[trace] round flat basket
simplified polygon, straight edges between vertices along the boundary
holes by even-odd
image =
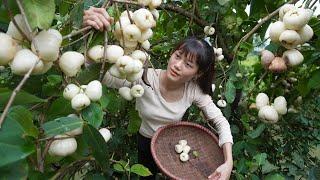
[[[207,129],[199,125],[193,123],[187,122],[178,122],[159,128],[154,135],[151,142],[151,149],[152,155],[157,165],[162,172],[167,176],[172,179],[189,179],[187,180],[196,179],[194,180],[206,179],[210,174],[214,172],[217,167],[224,163],[224,157],[222,149],[218,146],[218,138],[211,132]],[[187,140],[187,144],[191,147],[189,154],[190,159],[185,162],[180,161],[179,154],[175,150],[175,146],[181,139]]]

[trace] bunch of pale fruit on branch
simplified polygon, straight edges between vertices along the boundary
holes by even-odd
[[[304,59],[303,55],[301,53],[297,48],[298,46],[303,44],[309,41],[312,37],[314,33],[312,28],[307,24],[313,15],[313,11],[309,9],[299,8],[296,7],[292,4],[286,4],[280,8],[279,15],[279,21],[272,23],[270,27],[269,35],[272,42],[278,43],[286,49],[282,55],[282,57],[277,57],[271,52],[267,50],[263,50],[261,53],[261,62],[265,69],[267,69],[273,72],[283,72],[287,70],[287,66],[291,67],[296,66],[302,63]]]

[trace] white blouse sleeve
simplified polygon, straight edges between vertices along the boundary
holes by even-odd
[[[199,87],[197,87],[195,91],[194,98],[194,103],[201,109],[205,116],[207,120],[209,120],[213,122],[219,136],[219,145],[221,148],[224,143],[229,142],[233,144],[233,138],[231,132],[230,125],[226,118],[223,115],[220,109],[213,103],[212,98],[208,95],[203,93]]]

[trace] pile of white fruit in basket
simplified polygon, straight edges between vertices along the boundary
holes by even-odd
[[[83,126],[80,127],[75,129],[65,133],[66,134],[57,135],[53,137],[57,140],[55,140],[51,143],[48,151],[50,155],[55,156],[60,156],[62,157],[67,156],[74,153],[76,151],[77,147],[77,142],[74,136],[75,136],[79,135],[83,133]],[[109,129],[105,128],[101,128],[100,130],[99,128],[99,133],[101,134],[105,141],[106,142],[108,142],[112,136],[112,135]],[[79,117],[75,114],[71,114],[67,116],[70,117],[74,117],[78,118]]]
[[[279,21],[272,23],[270,27],[269,35],[272,42],[279,43],[288,50],[283,53],[282,57],[277,57],[271,52],[267,50],[262,51],[262,55],[261,60],[264,67],[269,70],[273,72],[282,72],[286,70],[288,66],[294,66],[298,65],[303,62],[304,58],[302,54],[296,49],[298,45],[302,45],[311,39],[313,35],[313,29],[307,24],[313,15],[313,11],[310,9],[298,8],[291,4],[286,4],[280,8],[279,15]]]
[[[179,140],[178,144],[175,145],[175,151],[179,154],[181,155],[179,157],[180,161],[185,162],[189,160],[189,155],[188,153],[190,152],[191,148],[187,143],[187,140]]]
[[[287,112],[287,103],[286,99],[282,96],[278,96],[278,97],[274,99],[274,101],[272,105],[269,105],[269,98],[267,94],[263,93],[259,93],[256,98],[256,106],[259,111],[258,115],[260,119],[264,122],[269,123],[276,123],[279,119],[279,115],[285,115]]]
[[[93,80],[95,81],[91,81],[88,85],[81,85],[80,87],[74,84],[68,84],[65,88],[63,92],[63,97],[68,100],[71,100],[71,104],[73,109],[79,111],[86,107],[90,105],[91,101],[99,101],[102,96],[102,86],[100,82],[96,80]]]

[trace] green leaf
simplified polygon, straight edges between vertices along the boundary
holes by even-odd
[[[28,104],[37,103],[47,102],[46,100],[39,98],[26,92],[22,91],[19,91],[16,96],[12,105],[24,105]],[[13,91],[7,88],[0,88],[0,110],[1,112],[7,103]]]
[[[247,171],[247,162],[246,164],[247,160],[243,158],[241,158],[235,165],[237,172],[242,173],[246,173]]]
[[[7,8],[3,5],[5,4],[0,1],[0,7],[1,5],[0,12],[0,22],[10,23],[8,22],[10,22],[10,18]],[[8,3],[8,9],[9,7],[11,11],[12,11],[14,15],[20,12],[18,7],[16,3],[16,1],[10,0],[12,1],[7,1]]]
[[[84,2],[84,8],[87,9],[88,9],[92,6],[96,7],[100,7],[101,6],[103,1],[101,0],[87,0],[85,1]]]
[[[58,118],[52,121],[46,122],[47,123],[43,124],[43,128],[47,137],[51,137],[57,135],[62,134],[69,131],[73,130],[82,126],[83,125],[83,121],[81,119],[74,117],[60,117],[62,118]]]
[[[23,136],[24,132],[23,129],[20,125],[16,120],[11,118],[8,116],[7,116],[4,121],[0,130],[0,142],[9,144],[18,145],[22,145],[25,143],[25,139],[24,141]]]
[[[17,161],[21,160],[25,158],[29,155],[33,153],[35,150],[34,145],[27,145],[21,146],[8,144],[0,142],[0,154],[2,155],[0,163],[0,167],[4,166]]]
[[[29,168],[28,164],[26,160],[21,160],[23,161],[20,161],[4,166],[0,168],[1,180],[4,179],[28,179],[28,174]]]
[[[113,165],[113,169],[119,172],[124,172],[124,169],[121,164],[116,163],[116,164]]]
[[[124,109],[125,106],[123,105],[126,103],[124,99],[120,97],[119,99],[117,96],[117,91],[111,91],[106,95],[110,102],[111,102],[113,103],[108,103],[108,104],[106,108],[108,111],[109,112],[113,114],[117,113],[123,109]]]
[[[265,49],[270,51],[274,53],[277,52],[278,48],[279,50],[280,45],[278,43],[270,42],[270,44],[269,45],[265,47]]]
[[[34,127],[33,120],[33,116],[30,111],[25,108],[21,106],[15,106],[10,109],[9,117],[17,121],[23,130],[25,135],[31,136],[35,138],[38,136],[38,130],[35,125]]]
[[[306,79],[301,79],[303,80],[299,81],[299,83],[297,87],[297,89],[302,96],[307,96],[310,92],[311,89],[309,88],[308,84],[308,80]]]
[[[99,79],[100,74],[101,64],[99,63],[95,63],[91,65],[90,66],[83,70],[78,74],[77,78],[80,84],[88,84],[90,81]]]
[[[52,26],[51,25],[54,18],[55,12],[55,1],[53,0],[45,0],[47,1],[39,0],[24,0],[23,3],[24,9],[30,25],[32,29],[36,28],[37,27],[41,29],[47,29]]]
[[[52,75],[48,75],[47,80],[49,81],[46,83],[52,86],[54,86],[61,83],[62,81],[63,80],[61,75],[57,75],[53,74]]]
[[[235,156],[240,155],[242,152],[243,154],[243,149],[245,148],[246,144],[246,142],[244,141],[237,141],[239,142],[235,142],[235,144],[233,146],[233,152]]]
[[[103,119],[103,112],[101,106],[95,103],[91,103],[90,106],[89,106],[83,110],[82,111],[82,116],[84,120],[85,120],[90,124],[96,128],[100,127],[101,124]]]
[[[265,180],[285,180],[285,177],[281,176],[283,175],[277,174],[271,174],[267,175],[264,179]]]
[[[73,24],[73,26],[80,28],[82,24],[83,18],[81,13],[78,12],[84,12],[83,1],[78,1],[78,2],[71,11],[70,14],[70,20]]]
[[[320,80],[320,70],[315,71],[313,72],[311,77],[308,83],[308,86],[311,90],[311,88],[315,89],[319,89],[320,87],[320,82],[319,84]]]
[[[255,130],[248,132],[248,136],[254,139],[255,138],[259,137],[264,130],[265,128],[265,124],[259,124],[257,128]]]
[[[35,148],[33,144],[32,145],[33,141],[28,138],[29,142],[25,138],[28,136],[37,136],[37,132],[34,128],[30,114],[27,110],[22,107],[18,106],[19,107],[12,107],[4,121],[0,130],[0,152],[2,156],[0,162],[0,166],[4,166],[15,162],[23,159],[34,152]],[[24,118],[25,120],[27,122],[24,122]]]
[[[267,154],[265,153],[261,153],[256,155],[253,157],[253,158],[258,165],[258,166],[263,165],[266,163]]]
[[[279,167],[275,166],[272,164],[267,160],[266,159],[266,163],[262,166],[262,173],[265,174],[269,173],[275,170],[279,169]]]
[[[103,93],[101,99],[100,97],[100,102],[102,109],[105,109],[108,105],[110,103],[110,99],[107,97],[108,91],[106,86],[104,84],[102,87]]]
[[[220,5],[222,6],[229,2],[231,0],[217,0]]]
[[[320,164],[316,165],[309,170],[309,175],[308,180],[316,180],[320,179],[320,169],[319,165]]]
[[[73,113],[74,111],[71,106],[71,104],[70,100],[67,100],[62,97],[60,97],[54,101],[53,102],[50,107],[48,111],[48,119],[54,119],[62,116],[66,116]]]
[[[141,119],[138,113],[139,112],[134,109],[135,108],[130,108],[129,113],[128,111],[129,117],[129,122],[127,130],[128,130],[128,133],[133,134],[137,133],[139,131],[141,123]]]
[[[96,160],[100,165],[103,169],[105,171],[109,166],[109,154],[108,150],[107,145],[99,131],[89,124],[85,124],[83,130],[83,137],[85,141],[88,145],[89,146],[92,153]]]
[[[197,151],[192,151],[193,156],[197,158],[198,156],[199,158],[199,152]]]
[[[235,83],[231,80],[233,79],[229,79],[226,85],[226,99],[228,103],[232,103],[234,101],[235,97],[236,89],[233,83]]]
[[[152,174],[149,170],[149,169],[144,166],[140,164],[134,164],[133,166],[132,164],[131,171],[132,172],[140,176],[143,176],[144,177],[152,175]]]
[[[130,168],[127,162],[123,160],[118,161],[117,163],[113,164],[113,169],[114,169],[119,172],[131,171],[130,170]]]
[[[303,169],[305,165],[304,160],[301,155],[296,152],[294,152],[292,153],[293,157],[293,161],[296,165],[302,169],[302,167]]]

